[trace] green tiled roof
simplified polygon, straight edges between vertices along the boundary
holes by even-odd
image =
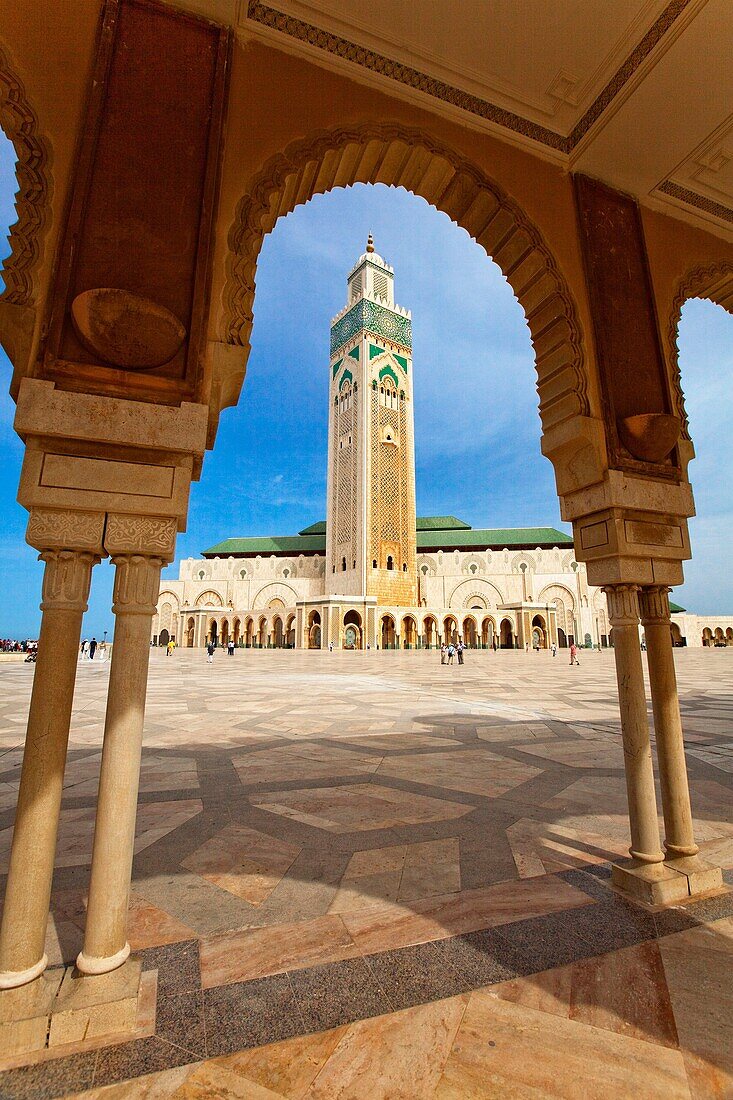
[[[670,601],[670,611],[673,613],[681,613],[686,612],[686,609]]]
[[[466,530],[470,529],[470,525],[460,520],[453,516],[433,516],[429,517],[417,517],[416,526],[417,531],[430,530]]]
[[[504,548],[573,547],[572,537],[549,527],[533,528],[445,530],[420,530],[418,523],[417,542],[417,550],[436,549],[457,549],[470,547],[500,549]]]
[[[448,550],[466,548],[501,548],[572,547],[572,538],[552,528],[474,529],[454,517],[426,517],[417,520],[417,550]],[[227,539],[203,552],[203,558],[263,555],[289,555],[326,553],[326,525],[324,520],[305,528],[299,535]]]
[[[264,555],[289,555],[325,553],[326,538],[324,530],[323,534],[288,536],[281,536],[245,538],[230,538],[204,551],[202,556],[205,558],[237,556]]]

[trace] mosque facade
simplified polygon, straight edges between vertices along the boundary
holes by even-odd
[[[178,580],[163,580],[152,630],[152,642],[202,648],[210,641],[254,648],[366,649],[429,648],[460,638],[470,648],[563,648],[572,644],[605,647],[611,643],[605,595],[589,583],[584,564],[575,561],[572,537],[552,528],[475,529],[455,516],[416,517],[411,313],[394,302],[394,271],[376,252],[370,235],[366,249],[347,276],[347,303],[332,321],[330,333],[327,518],[289,536],[229,538],[203,552],[201,558],[181,561]],[[679,608],[672,630],[676,644],[686,644],[682,628],[700,636],[696,623]]]

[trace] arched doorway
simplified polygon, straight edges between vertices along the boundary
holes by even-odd
[[[733,628],[728,627],[725,632],[726,645],[729,646],[733,645]]]
[[[285,643],[288,648],[295,648],[295,625],[296,617],[294,613],[288,616],[286,624]]]
[[[481,643],[483,648],[493,648],[496,629],[495,623],[491,617],[485,617],[482,622],[481,633]]]
[[[273,644],[275,648],[282,648],[284,643],[283,621],[278,614],[273,620],[272,627],[272,634]]]
[[[477,648],[477,630],[475,621],[471,616],[466,616],[463,622],[463,641],[465,646],[473,649]]]
[[[678,647],[682,647],[684,644],[683,638],[680,627],[677,623],[671,623],[670,628],[673,646]],[[733,644],[733,631],[732,634],[730,644]]]
[[[241,622],[238,618],[234,620],[233,627],[232,636],[235,646],[237,646],[240,644],[241,634]]]
[[[711,647],[713,644],[713,637],[712,630],[707,627],[703,629],[702,639],[702,643],[704,647]]]
[[[343,648],[350,650],[362,649],[362,622],[360,614],[356,610],[351,610],[346,613],[343,622],[344,627],[343,636]]]
[[[322,644],[321,631],[321,618],[320,613],[316,610],[309,612],[308,620],[307,643],[309,649],[320,649]]]
[[[513,628],[510,620],[505,618],[501,620],[500,629],[500,647],[503,649],[510,649],[514,648]]]
[[[216,619],[210,619],[209,626],[207,633],[207,642],[211,642],[215,645],[218,645],[218,625]]]
[[[541,649],[548,648],[548,642],[547,625],[542,615],[535,615],[532,620],[531,639],[532,649]]]
[[[170,639],[170,635],[168,629],[163,629],[160,633],[158,641],[159,646],[163,647],[167,646]]]
[[[252,648],[254,641],[254,623],[252,618],[248,618],[246,622],[245,633],[245,646],[248,648]]]
[[[402,621],[402,640],[403,648],[408,649],[415,648],[417,643],[417,625],[415,619],[411,616],[405,616]]]
[[[229,624],[226,618],[222,620],[220,631],[220,641],[222,646],[227,646],[229,639]]]
[[[261,616],[259,620],[257,632],[257,648],[264,648],[267,644],[268,638],[267,621],[265,616]]]
[[[195,632],[195,621],[193,617],[189,617],[187,622],[186,635],[186,648],[194,648]]]
[[[717,647],[721,647],[725,646],[725,636],[723,631],[721,627],[716,627],[714,634],[714,645]]]
[[[395,623],[394,618],[390,615],[383,615],[381,619],[381,649],[394,649],[396,640]]]
[[[457,642],[458,637],[457,620],[452,616],[445,616],[443,623],[443,639],[446,645]]]
[[[437,631],[437,622],[431,615],[425,618],[423,626],[424,640],[425,647],[429,649],[436,645]]]

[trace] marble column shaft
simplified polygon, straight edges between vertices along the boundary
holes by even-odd
[[[682,729],[671,633],[671,619],[668,594],[669,590],[666,586],[651,586],[642,588],[640,596],[641,618],[645,633],[649,674],[653,709],[665,831],[665,848],[669,859],[696,855],[699,849],[695,843]]]
[[[115,566],[114,603],[115,624],[92,860],[89,900],[83,949],[77,960],[78,970],[88,974],[99,974],[114,970],[127,959],[130,949],[127,940],[127,915],[133,856],[143,730],[150,650],[150,630],[158,596],[161,570],[166,559],[139,554],[113,554],[112,561]]]
[[[610,620],[614,634],[614,648],[621,718],[625,771],[631,834],[630,854],[635,860],[650,864],[663,862],[664,856],[660,842],[650,738],[639,636],[639,587],[630,583],[603,587],[608,601]]]
[[[41,551],[40,558],[44,563],[42,618],[33,684],[0,937],[0,989],[20,986],[40,975],[46,967],[45,940],[51,892],[58,827],[83,613],[87,608],[92,566],[101,560],[97,553],[68,549]]]

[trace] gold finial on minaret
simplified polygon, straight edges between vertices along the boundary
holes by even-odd
[[[374,248],[374,242],[372,233],[370,232],[368,235],[366,250],[367,253],[374,253],[375,249]]]

